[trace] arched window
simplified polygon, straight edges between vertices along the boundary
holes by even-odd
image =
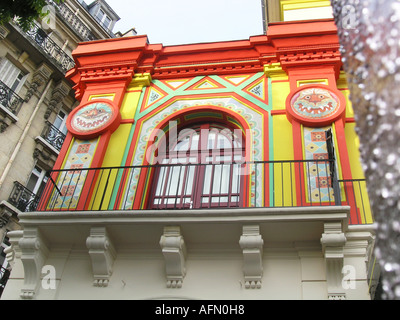
[[[241,172],[245,157],[245,148],[241,130],[232,128],[216,123],[204,123],[182,128],[175,139],[170,135],[160,142],[157,158],[158,162],[154,178],[153,187],[149,203],[151,209],[160,209],[173,208],[178,209],[193,208],[237,207],[242,205],[241,188],[243,184]]]

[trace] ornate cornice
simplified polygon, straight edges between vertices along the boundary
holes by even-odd
[[[146,36],[138,36],[94,41],[80,44],[73,54],[76,66],[67,73],[66,77],[75,83],[74,90],[79,101],[88,85],[115,82],[122,82],[129,84],[136,74],[150,74],[152,79],[162,79],[217,74],[233,74],[263,72],[263,71],[274,72],[273,68],[265,68],[265,66],[279,64],[283,71],[287,73],[289,69],[298,67],[302,68],[318,65],[328,65],[334,68],[336,74],[340,73],[341,63],[338,40],[334,21],[325,21],[295,22],[290,22],[270,26],[267,35],[255,36],[245,40],[170,46],[164,46],[160,44],[149,44]]]

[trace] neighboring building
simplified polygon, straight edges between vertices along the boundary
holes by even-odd
[[[49,0],[46,9],[51,13],[44,21],[38,21],[32,29],[25,33],[13,20],[0,27],[0,197],[0,243],[2,248],[9,244],[5,232],[20,228],[18,222],[20,213],[34,209],[44,186],[59,154],[67,131],[65,124],[68,115],[79,103],[75,98],[71,82],[65,78],[65,73],[76,65],[70,54],[80,42],[117,37],[112,32],[114,24],[119,18],[104,0],[97,0],[88,5],[81,1],[67,0],[60,4]],[[3,273],[7,265],[1,248],[0,263],[0,277],[4,282]]]
[[[333,19],[269,23],[267,34],[236,41],[168,46],[149,44],[147,36],[134,36],[81,43],[72,53],[76,65],[65,75],[73,84],[76,99],[80,101],[66,119],[67,135],[35,209],[18,214],[23,230],[8,232],[10,244],[7,253],[12,269],[3,299],[255,299],[371,299],[370,290],[374,240],[373,219],[358,153],[358,139],[345,76],[342,71],[338,39]]]
[[[329,19],[333,18],[333,15],[330,0],[262,0],[262,6],[264,33],[266,32],[269,24],[277,22],[291,21],[312,20]]]

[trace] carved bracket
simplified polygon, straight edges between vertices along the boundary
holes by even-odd
[[[33,299],[37,292],[39,286],[41,271],[49,251],[47,246],[38,229],[34,228],[32,229],[25,229],[23,232],[23,237],[20,239],[18,244],[21,252],[21,258],[24,268],[24,285],[21,291],[20,297],[23,299]]]
[[[109,282],[110,277],[112,273],[112,267],[116,256],[116,252],[114,247],[108,235],[105,227],[93,227],[90,231],[90,236],[87,238],[86,243],[92,263],[92,267],[94,279],[93,285],[99,287],[107,287]]]
[[[164,233],[161,237],[160,242],[161,249],[164,256],[166,268],[167,286],[169,288],[182,288],[183,279],[186,273],[185,263],[186,255],[186,248],[184,240],[180,230],[180,226],[168,226],[164,228]]]
[[[344,247],[346,243],[346,237],[342,230],[342,222],[331,222],[329,223],[325,223],[324,228],[324,232],[321,238],[321,242],[326,264],[326,273],[328,293],[328,300],[346,300],[346,295],[342,283],[343,276],[342,274],[344,255]]]
[[[31,84],[26,94],[24,101],[28,102],[34,94],[38,92],[38,88],[43,85],[43,84],[49,80],[53,72],[53,71],[47,64],[43,63],[42,63],[34,73],[33,76]]]
[[[261,285],[263,273],[262,259],[263,247],[264,242],[260,233],[259,227],[260,226],[256,225],[243,226],[243,233],[240,239],[239,243],[243,251],[243,268],[245,284],[245,288],[248,289],[261,288]]]
[[[44,118],[48,119],[51,113],[51,112],[55,111],[57,107],[69,93],[69,91],[72,89],[66,81],[60,81],[56,86],[52,92],[51,98],[45,113]]]

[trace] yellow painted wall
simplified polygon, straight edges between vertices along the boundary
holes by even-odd
[[[140,74],[139,76],[134,78],[134,79],[128,88],[123,100],[120,110],[122,120],[131,120],[131,123],[122,123],[111,136],[102,165],[103,168],[124,166],[123,161],[131,130],[134,125],[134,119],[139,103],[142,90],[146,82],[149,78]],[[103,171],[103,174],[98,180],[95,190],[97,190],[98,194],[102,194],[104,189],[106,188],[105,195],[104,197],[95,197],[94,202],[90,205],[97,210],[101,205],[101,209],[107,209],[114,191],[114,185],[119,174],[122,174],[122,169],[108,169]]]

